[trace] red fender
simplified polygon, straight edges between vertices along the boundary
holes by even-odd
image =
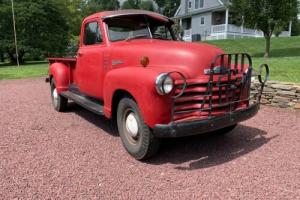
[[[68,90],[69,84],[70,83],[69,72],[70,69],[65,64],[61,63],[54,63],[50,65],[49,72],[49,76],[53,78],[54,78],[55,82],[56,82],[56,86],[58,93]]]
[[[112,114],[112,107],[113,97],[116,91],[123,90],[131,94],[137,103],[141,112],[143,118],[145,122],[148,126],[153,128],[155,124],[159,123],[164,124],[170,122],[171,111],[170,108],[171,99],[167,96],[164,97],[159,95],[156,91],[155,85],[155,81],[157,77],[162,71],[161,69],[136,67],[127,67],[113,70],[109,72],[106,76],[104,80],[104,113],[107,118],[111,118]]]

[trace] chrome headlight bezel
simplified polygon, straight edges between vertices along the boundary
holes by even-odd
[[[161,95],[167,95],[171,93],[173,91],[174,87],[174,82],[173,78],[166,73],[162,73],[156,78],[155,85],[157,93]]]

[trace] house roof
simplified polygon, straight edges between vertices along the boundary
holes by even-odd
[[[167,22],[171,22],[171,20],[167,17],[154,12],[153,12],[142,10],[129,9],[125,10],[107,11],[96,13],[90,16],[85,19],[86,20],[93,18],[95,18],[99,17],[103,19],[104,20],[108,18],[116,17],[120,16],[131,15],[146,15],[159,20]]]

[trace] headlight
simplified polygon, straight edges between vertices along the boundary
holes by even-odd
[[[173,80],[168,74],[164,73],[162,74],[161,74],[157,77],[156,82],[156,89],[157,91],[160,95],[164,95],[168,94],[173,90],[174,86],[174,82]]]

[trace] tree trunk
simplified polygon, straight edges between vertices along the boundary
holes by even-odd
[[[271,41],[271,37],[269,35],[265,34],[265,42],[266,40],[265,48],[265,52],[264,57],[267,58],[269,57],[270,53]]]

